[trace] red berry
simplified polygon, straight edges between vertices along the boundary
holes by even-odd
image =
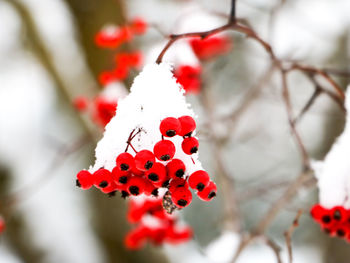
[[[121,170],[120,169],[117,165],[112,171],[113,172],[111,174],[112,178],[117,185],[123,185],[127,184],[127,183],[131,176],[129,171],[125,171]]]
[[[145,174],[146,178],[150,180],[153,183],[157,183],[165,181],[167,178],[167,174],[165,166],[161,163],[154,163],[154,164],[151,169],[148,170]]]
[[[146,32],[147,28],[147,24],[142,18],[136,17],[138,18],[135,18],[131,21],[130,28],[134,34],[144,34]]]
[[[214,197],[216,196],[217,188],[215,183],[211,181],[207,187],[206,187],[201,191],[197,192],[198,197],[202,200],[205,201],[209,201]]]
[[[153,150],[156,157],[158,159],[162,161],[167,161],[173,158],[175,154],[175,146],[171,141],[167,140],[163,140],[156,143]]]
[[[130,171],[134,165],[134,157],[129,153],[125,152],[120,154],[119,154],[117,158],[116,159],[116,163],[119,169],[123,171]]]
[[[133,175],[142,177],[144,175],[144,171],[142,171],[136,168],[135,164],[131,169],[131,172]]]
[[[347,221],[348,217],[348,215],[347,211],[344,207],[340,206],[335,206],[337,207],[332,208],[331,213],[333,217],[333,219],[337,222],[343,222]]]
[[[75,98],[73,102],[75,108],[79,111],[83,111],[87,109],[88,105],[88,103],[89,103],[87,98],[83,96],[79,96]]]
[[[208,186],[210,182],[210,178],[207,172],[203,170],[199,170],[191,174],[188,180],[189,186],[193,189],[200,191],[202,191],[206,187]]]
[[[134,229],[129,232],[126,236],[124,241],[125,245],[128,249],[135,250],[140,248],[145,244],[147,237],[149,234],[149,229],[143,226],[141,226],[139,227]]]
[[[137,196],[141,194],[145,191],[146,183],[146,179],[139,177],[133,176],[135,177],[131,177],[127,184],[127,188],[128,192],[132,195]]]
[[[118,189],[118,188],[115,182],[112,181],[107,187],[103,188],[101,188],[101,190],[102,192],[110,195],[111,196],[115,195],[114,194]]]
[[[142,171],[146,171],[150,169],[153,165],[155,161],[155,157],[153,153],[151,151],[147,150],[142,150],[136,154],[135,157],[135,165],[138,170]]]
[[[199,143],[197,139],[194,137],[189,137],[184,139],[181,146],[182,146],[183,152],[189,155],[193,154],[198,152]]]
[[[179,159],[173,159],[166,165],[168,176],[172,178],[181,178],[183,177],[186,170],[186,167],[184,163]]]
[[[144,193],[148,196],[152,195],[153,196],[158,196],[158,187],[157,187],[151,182],[147,180],[143,180],[145,181]]]
[[[179,82],[186,92],[186,93],[190,93],[197,94],[200,92],[201,84],[201,67],[199,66],[195,67],[188,65],[183,65],[178,67],[174,73],[175,79],[176,77],[178,84]]]
[[[187,181],[184,179],[180,178],[176,178],[172,180],[171,180],[169,184],[169,189],[170,193],[173,193],[177,188],[182,187],[188,188],[189,187]]]
[[[179,133],[181,129],[181,124],[179,120],[175,118],[171,117],[166,117],[168,118],[163,119],[160,124],[160,130],[162,135],[168,137],[172,137]]]
[[[186,207],[187,206],[191,203],[192,199],[192,194],[190,190],[188,188],[184,187],[178,187],[176,190],[171,193],[171,197],[174,204],[180,208]]]
[[[319,204],[314,205],[311,209],[310,212],[310,213],[313,219],[316,221],[320,222],[322,217],[325,213],[326,209]]]
[[[179,134],[181,136],[190,136],[195,129],[196,128],[196,124],[194,120],[191,116],[183,116],[177,119],[181,122],[181,130]]]
[[[219,55],[222,55],[228,52],[232,47],[232,43],[231,39],[225,36],[212,36],[204,39],[196,38],[190,39],[190,43],[194,52],[197,56],[199,59],[203,59],[203,60],[212,58]]]
[[[5,221],[1,215],[0,217],[0,235],[5,229],[5,225],[6,227],[5,222]]]
[[[89,171],[85,170],[81,170],[77,175],[76,184],[77,186],[82,188],[83,189],[88,189],[94,184],[94,180],[93,177]]]
[[[105,188],[109,186],[113,181],[111,174],[111,173],[109,170],[101,168],[101,169],[98,170],[94,172],[93,176],[94,178],[94,185],[98,188]]]

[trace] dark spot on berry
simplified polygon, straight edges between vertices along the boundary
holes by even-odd
[[[121,176],[118,181],[122,184],[126,184],[127,182],[127,177],[125,176]]]
[[[192,147],[190,151],[191,154],[197,153],[198,149],[198,147]]]
[[[114,197],[116,193],[116,191],[111,191],[113,192],[109,192],[108,195],[107,193],[108,197]]]
[[[123,171],[127,171],[129,169],[129,165],[124,163],[123,162],[120,166],[120,169]]]
[[[184,137],[191,137],[192,133],[192,131],[188,133],[183,136]]]
[[[168,137],[172,137],[176,135],[176,131],[174,130],[168,130],[167,129],[166,134]]]
[[[167,161],[170,160],[170,155],[166,154],[167,155],[163,155],[159,158],[163,161]]]
[[[322,220],[323,223],[327,224],[331,222],[331,217],[328,215],[324,215],[326,216],[323,216],[321,220]]]
[[[187,205],[187,201],[182,199],[178,200],[177,204],[180,206],[186,206]]]
[[[336,232],[339,237],[344,237],[345,235],[345,231],[341,229],[338,229]]]
[[[162,187],[168,187],[169,185],[169,180],[167,180],[163,182]]]
[[[339,210],[336,210],[333,215],[333,218],[338,221],[342,220],[341,219],[341,214]]]
[[[184,170],[182,169],[178,169],[180,170],[177,170],[175,174],[176,176],[177,177],[182,178],[184,174]]]
[[[210,192],[208,196],[209,199],[211,199],[216,196],[216,192],[212,191],[214,192]]]
[[[126,191],[122,191],[121,193],[121,197],[124,199],[129,196],[129,193]]]
[[[205,187],[206,186],[202,183],[198,183],[196,187],[199,192],[203,190]]]
[[[156,189],[158,188],[154,189],[151,193],[153,196],[157,197],[158,195],[158,189]]]
[[[130,186],[129,188],[129,192],[133,195],[139,195],[140,193],[139,187],[135,186]]]
[[[144,166],[145,169],[148,170],[151,168],[152,168],[153,164],[153,162],[149,161],[148,160]]]
[[[108,186],[108,182],[107,181],[104,181],[100,182],[99,186],[102,188],[104,188]]]
[[[81,187],[81,184],[77,178],[76,180],[76,185],[77,187]]]
[[[159,180],[159,176],[157,174],[153,173],[152,173],[148,175],[148,178],[152,181],[158,181]]]

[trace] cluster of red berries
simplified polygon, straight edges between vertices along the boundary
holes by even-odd
[[[117,99],[113,100],[109,99],[107,99],[103,96],[99,96],[95,97],[91,102],[87,97],[81,96],[75,98],[74,102],[73,102],[76,109],[82,112],[87,111],[89,111],[91,115],[93,121],[97,124],[103,127],[107,124],[108,124],[111,119],[115,115],[117,106]]]
[[[177,219],[176,217],[165,212],[162,203],[162,199],[154,199],[147,198],[140,200],[130,200],[127,216],[129,222],[138,225],[126,235],[125,242],[126,247],[130,249],[138,249],[144,246],[147,241],[151,242],[156,245],[160,245],[164,243],[176,244],[187,241],[192,237],[192,230],[188,227],[179,228],[177,225]]]
[[[187,178],[185,177],[186,168],[185,164],[179,159],[173,158],[175,154],[175,146],[171,140],[164,139],[164,137],[173,137],[176,135],[183,136],[182,149],[185,154],[191,155],[197,152],[199,144],[197,139],[191,136],[197,125],[191,116],[183,116],[179,118],[167,117],[160,124],[160,129],[163,139],[154,145],[153,152],[145,149],[137,152],[134,156],[127,152],[119,154],[116,159],[116,165],[112,171],[102,168],[96,171],[92,174],[85,170],[80,171],[77,175],[77,185],[83,189],[88,189],[94,185],[103,192],[109,194],[113,194],[117,191],[120,191],[124,197],[131,195],[136,196],[141,194],[158,196],[158,188],[168,188],[171,198],[170,205],[174,204],[176,206],[167,210],[171,213],[173,209],[186,207],[192,202],[192,194],[189,188],[195,189],[199,198],[205,201],[210,201],[216,194],[216,187],[215,183],[211,181],[207,172],[200,170],[193,173]],[[134,136],[133,131],[130,135],[130,139]],[[128,146],[133,147],[130,140]]]
[[[95,37],[95,41],[96,45],[102,48],[106,48],[115,49],[121,45],[128,42],[132,41],[134,35],[143,35],[146,31],[148,26],[146,22],[141,18],[134,18],[131,22],[126,25],[120,27],[114,26],[109,26],[103,29],[97,33]]]
[[[174,73],[175,78],[176,78],[178,83],[180,83],[186,92],[186,93],[190,93],[197,94],[200,92],[201,80],[201,67],[199,66],[182,65],[182,66],[177,67]]]
[[[221,55],[225,54],[230,51],[232,47],[232,43],[231,39],[226,36],[213,36],[206,38],[191,38],[189,41],[193,51],[199,60],[207,60],[215,57]],[[202,70],[200,65],[196,66],[186,65],[180,65],[174,70],[174,75],[179,83],[183,86],[184,90],[188,93],[198,94],[200,92],[201,84],[201,72]]]
[[[310,212],[312,217],[321,227],[327,234],[333,237],[338,236],[336,237],[342,238],[350,242],[350,210],[345,208],[341,206],[337,206],[330,209],[325,208],[320,205],[321,204],[317,204],[312,207]]]
[[[128,52],[130,53],[124,52],[118,53],[115,57],[115,67],[111,70],[101,72],[99,76],[99,80],[100,84],[104,86],[112,82],[125,80],[129,75],[131,69],[135,68],[139,68],[142,64],[142,56],[141,52],[137,51],[133,52]]]

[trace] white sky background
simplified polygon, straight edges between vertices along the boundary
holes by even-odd
[[[0,160],[5,162],[13,172],[15,185],[13,190],[20,189],[37,178],[54,156],[54,149],[46,142],[47,135],[52,135],[67,143],[74,141],[79,137],[79,133],[69,128],[71,121],[55,111],[55,95],[52,81],[33,55],[23,49],[20,40],[21,22],[13,9],[7,4],[0,2]],[[81,166],[78,152],[63,168],[48,175],[55,177],[19,208],[21,212],[26,213],[29,225],[35,235],[34,240],[38,245],[48,250],[50,255],[46,262],[84,262],[88,263],[103,262],[103,254],[90,229],[87,204],[81,192],[72,187],[75,173]],[[281,10],[276,19],[272,34],[266,31],[267,16],[256,7],[267,8],[274,5],[275,1],[247,0],[238,2],[238,11],[241,17],[247,18],[266,40],[269,36],[278,56],[311,61],[313,63],[322,63],[336,50],[335,40],[350,29],[350,0],[294,0]],[[36,20],[39,29],[45,42],[54,56],[55,64],[69,85],[78,92],[90,88],[94,83],[90,76],[80,49],[76,42],[75,31],[69,11],[61,0],[22,0],[27,4]],[[129,16],[140,15],[150,21],[160,24],[166,33],[175,28],[174,25],[188,1],[127,0]],[[302,125],[302,132],[305,140],[315,142],[307,147],[316,147],[320,142],[321,135],[315,139],[315,131],[325,123],[324,115],[333,104],[327,99],[321,99],[312,110],[307,125]],[[193,243],[175,248],[166,248],[167,253],[180,262],[214,262],[199,253]],[[270,102],[275,99],[274,94],[253,107],[247,119],[258,111],[277,112],[271,119],[275,123],[285,123],[285,114],[281,109],[281,105]],[[232,154],[237,158],[235,164],[243,163],[249,155],[255,160],[259,169],[270,164],[258,159],[256,148],[252,149],[238,145]],[[249,262],[249,253],[264,259],[266,263],[276,262],[268,248],[254,247],[245,252],[241,262]],[[278,126],[267,134],[263,134],[259,137],[275,138],[275,148],[286,148],[285,139],[289,131]],[[194,1],[208,9],[223,13],[228,13],[229,1]],[[296,248],[296,263],[311,262],[304,259],[308,253],[313,257],[312,262],[318,263],[315,248]],[[5,246],[0,247],[0,262],[10,263],[19,261]],[[255,124],[243,123],[240,128],[240,135],[265,124],[262,122],[271,116],[265,116]],[[305,87],[301,85],[294,90],[293,94],[301,94],[293,97],[297,106],[301,106]],[[257,62],[255,70],[261,72],[261,65]],[[232,105],[223,105],[222,111],[228,110]],[[246,167],[233,167],[239,171],[246,171]],[[279,154],[267,153],[273,157]],[[257,172],[252,168],[252,176]],[[219,254],[224,253],[219,249]]]

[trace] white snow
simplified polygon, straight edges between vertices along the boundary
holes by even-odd
[[[142,132],[137,135],[131,143],[137,151],[144,149],[153,151],[153,147],[161,138],[159,127],[161,120],[167,117],[179,117],[184,115],[188,115],[194,117],[194,113],[189,104],[186,103],[183,90],[176,81],[171,71],[171,65],[163,63],[161,64],[148,64],[143,70],[135,79],[130,93],[126,98],[119,101],[116,115],[106,127],[103,138],[99,142],[96,148],[96,161],[93,167],[90,168],[91,173],[102,167],[111,170],[114,168],[117,155],[125,151],[127,145],[126,142],[131,132],[135,129],[142,128]],[[198,154],[190,156],[186,155],[181,149],[182,137],[176,136],[169,139],[175,144],[176,150],[175,158],[181,159],[185,164],[187,168],[187,172],[191,173],[202,168],[201,164],[198,159]],[[131,147],[129,147],[129,152],[133,154]]]
[[[350,113],[349,115],[350,107],[350,90],[349,86],[346,95],[345,105],[347,110],[346,119],[346,124],[343,132],[335,142],[323,161],[313,162],[313,166],[316,176],[318,179],[319,194],[320,204],[328,209],[339,205],[345,206],[345,208],[350,208],[350,164],[349,160],[350,152]]]

